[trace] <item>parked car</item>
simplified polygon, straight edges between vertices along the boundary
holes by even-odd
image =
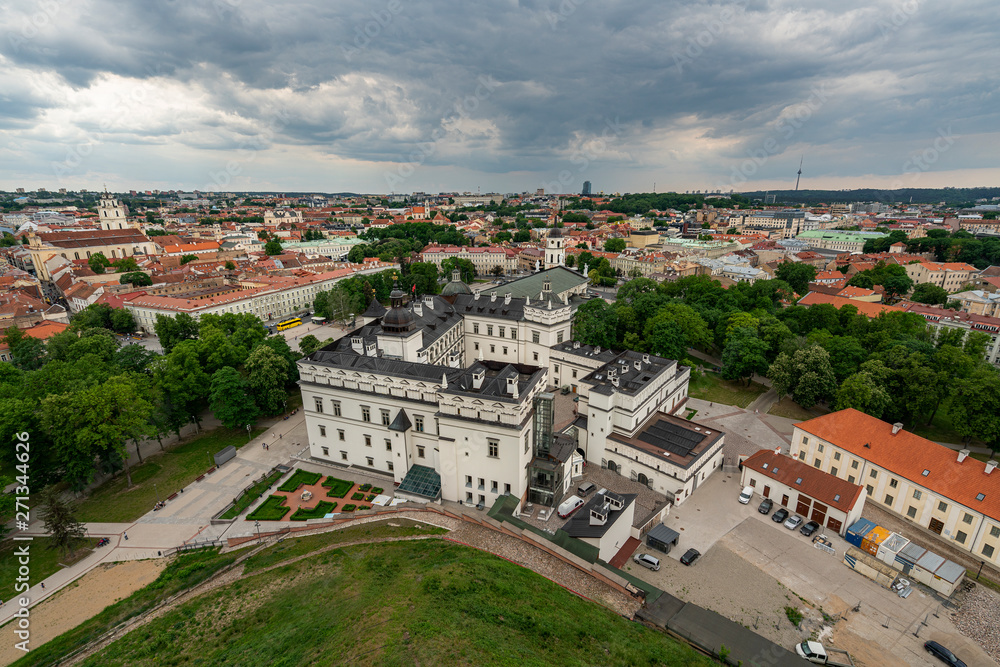
[[[739,497],[739,502],[742,504],[748,504],[752,498],[754,492],[753,487],[749,486],[743,487],[743,489]]]
[[[660,561],[656,557],[643,553],[633,555],[633,561],[638,564],[654,571],[658,571],[660,568]]]
[[[966,664],[956,656],[949,650],[940,644],[934,641],[929,641],[924,644],[925,651],[936,657],[946,664],[955,667],[966,667]]]
[[[566,518],[573,514],[578,509],[584,505],[583,499],[575,495],[572,495],[557,508],[558,514],[561,518]]]
[[[595,490],[595,485],[591,482],[584,482],[579,486],[577,490],[577,494],[581,497],[585,497]]]
[[[699,551],[693,548],[691,548],[684,553],[680,559],[681,564],[688,566],[692,565],[695,561],[701,555]]]
[[[760,513],[765,515],[769,513],[773,506],[773,501],[769,498],[765,498],[761,503],[758,508],[758,510]]]
[[[783,525],[789,530],[793,530],[797,528],[802,524],[803,520],[801,516],[797,515],[793,515],[786,520]]]
[[[777,523],[783,522],[789,515],[788,510],[784,508],[780,508],[772,515],[771,520]]]
[[[820,526],[817,522],[813,521],[809,521],[801,527],[800,531],[804,536],[809,537],[818,530]]]

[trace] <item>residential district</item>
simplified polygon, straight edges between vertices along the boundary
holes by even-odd
[[[163,435],[190,436],[207,404],[220,424],[242,430],[251,444],[212,451],[210,470],[176,489],[156,487],[156,506],[131,519],[88,523],[89,535],[113,542],[32,588],[37,605],[105,562],[141,560],[204,544],[231,548],[398,514],[448,528],[459,539],[532,568],[568,588],[732,664],[931,664],[939,649],[972,664],[993,664],[1000,651],[1000,478],[994,453],[1000,446],[1000,223],[995,202],[954,206],[878,202],[782,207],[725,195],[585,195],[456,193],[352,196],[166,192],[20,192],[5,194],[0,255],[0,357],[36,392],[28,374],[74,359],[65,352],[79,337],[112,336],[119,350],[144,349],[143,366],[184,417],[167,429],[130,432],[135,451],[123,449],[126,468],[163,449]],[[247,358],[264,341],[289,359],[290,394],[266,398]],[[195,349],[204,388],[179,390],[169,383],[171,357]],[[235,395],[253,408],[237,417],[214,388],[235,367]],[[116,473],[71,467],[67,460],[58,475],[74,469],[75,488],[93,490]],[[242,358],[208,360],[214,352],[242,345],[238,327],[260,322]],[[47,417],[38,427],[59,448],[66,431]],[[103,312],[109,333],[82,327]],[[268,483],[254,493],[245,486],[257,477]],[[46,534],[36,519],[27,532]]]

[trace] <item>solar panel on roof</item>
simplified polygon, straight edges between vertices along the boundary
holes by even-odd
[[[691,452],[705,437],[701,434],[693,432],[661,419],[641,433],[637,438],[642,441],[668,451],[679,456],[688,456]]]

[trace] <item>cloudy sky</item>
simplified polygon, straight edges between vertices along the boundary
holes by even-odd
[[[0,8],[0,188],[166,189],[403,192],[545,190],[576,193],[587,179],[597,192],[790,188],[803,158],[803,188],[990,186],[1000,185],[1000,102],[996,36],[1000,30],[995,0],[840,0],[834,3],[752,0],[732,2],[652,0],[157,0],[7,0]]]

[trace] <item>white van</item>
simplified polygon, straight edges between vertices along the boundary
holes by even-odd
[[[576,495],[572,495],[558,507],[558,515],[562,518],[566,518],[572,514],[584,504],[584,500]]]
[[[750,486],[746,486],[742,491],[739,497],[739,502],[742,504],[748,504],[753,497],[754,489]]]
[[[660,570],[660,561],[656,557],[643,553],[638,553],[633,556],[633,561],[638,564],[649,569],[656,571]]]

